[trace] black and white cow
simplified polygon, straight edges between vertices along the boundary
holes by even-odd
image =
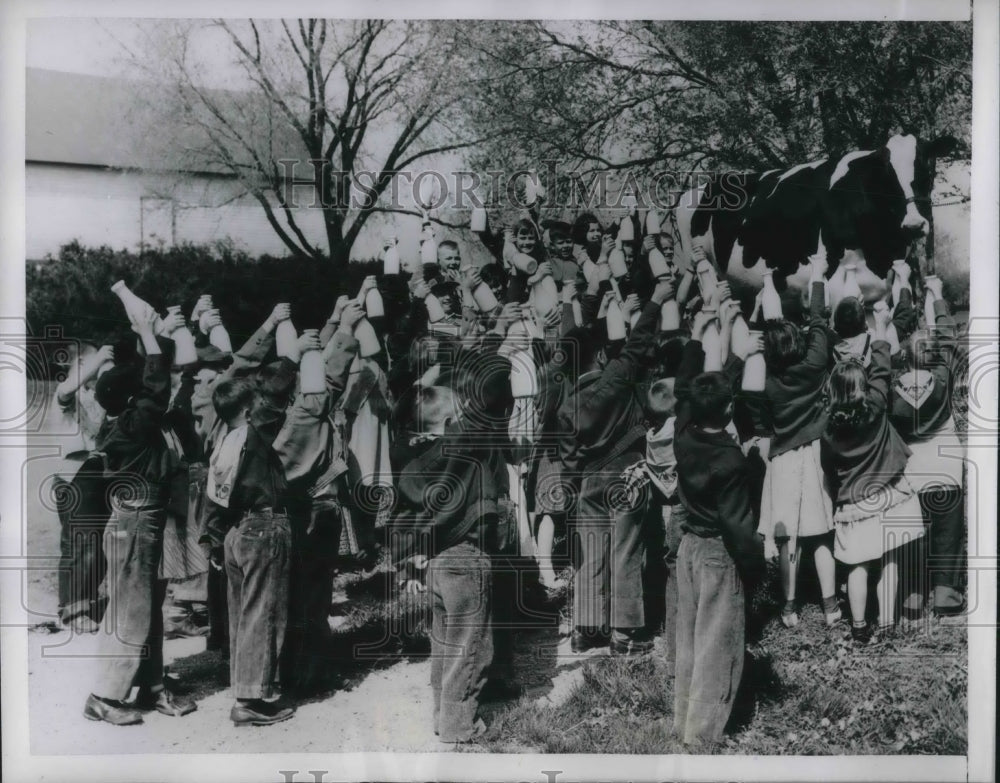
[[[948,155],[958,142],[951,136],[924,143],[910,134],[892,136],[884,147],[825,158],[788,168],[756,173],[727,172],[712,175],[681,197],[676,210],[682,250],[689,255],[693,241],[700,238],[716,267],[733,279],[760,289],[765,268],[774,268],[776,281],[785,280],[792,288],[805,288],[808,278],[807,258],[823,244],[830,264],[831,288],[836,281],[839,263],[855,261],[862,290],[869,302],[884,295],[886,274],[894,260],[906,257],[926,274],[933,263],[933,222],[930,199],[938,156]]]

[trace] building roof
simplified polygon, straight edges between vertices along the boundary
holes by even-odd
[[[166,86],[154,83],[28,67],[26,71],[26,162],[51,163],[112,168],[189,172],[217,175],[232,174],[225,168],[196,152],[210,147],[204,134],[196,126],[179,124],[161,139],[150,139],[151,106],[161,111],[177,99]],[[279,157],[300,158],[301,145],[287,127],[278,129],[281,147],[296,151]],[[213,90],[222,101],[254,100],[252,96],[231,91]]]

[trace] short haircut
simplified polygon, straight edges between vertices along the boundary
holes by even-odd
[[[110,416],[118,416],[127,408],[130,400],[138,391],[140,387],[140,377],[136,367],[129,365],[118,365],[105,372],[98,378],[94,388],[96,401]]]
[[[686,340],[682,337],[671,337],[658,346],[656,350],[655,362],[657,377],[664,378],[671,378],[676,377],[683,355],[683,350]]]
[[[600,349],[604,346],[605,340],[601,334],[601,330],[592,325],[571,328],[565,335],[563,339],[564,346],[568,354],[575,356],[575,366],[582,372],[586,372],[593,364]]]
[[[443,249],[452,249],[458,251],[459,247],[457,242],[453,240],[444,240],[439,243],[438,244],[437,248],[439,252]]]
[[[842,339],[848,339],[863,333],[867,330],[867,325],[864,306],[860,300],[854,297],[848,297],[841,300],[835,309],[833,321],[835,333]]]
[[[806,344],[801,331],[797,325],[786,320],[773,320],[765,323],[764,330],[764,355],[766,366],[774,370],[783,370],[801,362],[805,355]]]
[[[230,421],[243,410],[250,407],[254,399],[254,388],[247,379],[239,378],[223,380],[215,386],[212,395],[213,405],[219,418],[226,422]]]
[[[448,421],[458,417],[458,402],[451,388],[439,386],[421,387],[414,396],[410,419],[412,432],[428,432],[436,430],[444,426]]]
[[[515,236],[521,233],[529,233],[535,237],[537,241],[539,238],[538,230],[535,224],[530,220],[526,218],[520,218],[514,226],[513,232]]]
[[[504,285],[505,281],[504,271],[500,265],[496,263],[488,263],[481,267],[479,271],[482,281],[491,287]]]
[[[647,393],[647,411],[650,418],[661,424],[668,417],[673,414],[675,407],[675,396],[674,392],[675,378],[662,378],[653,382]]]
[[[692,423],[704,427],[722,428],[726,426],[732,417],[729,407],[733,400],[733,394],[728,379],[720,372],[705,372],[695,377],[691,382],[689,393],[689,406]]]
[[[550,237],[554,241],[559,238],[572,239],[572,228],[569,223],[562,221],[549,221],[547,225]]]

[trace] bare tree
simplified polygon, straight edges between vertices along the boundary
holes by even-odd
[[[244,82],[240,89],[212,89],[205,77],[204,59],[194,36],[207,32],[203,24],[184,23],[160,24],[150,30],[151,45],[132,55],[133,63],[168,88],[171,97],[155,115],[158,134],[184,162],[181,168],[204,168],[234,176],[259,203],[271,227],[291,252],[315,258],[329,257],[335,265],[348,262],[351,247],[371,215],[381,212],[414,212],[403,203],[385,198],[397,172],[412,170],[436,156],[463,149],[477,142],[462,121],[461,102],[472,73],[461,55],[460,23],[444,22],[299,19],[295,20],[235,21],[219,19],[209,23],[208,33],[231,54]],[[316,206],[323,215],[325,247],[306,234],[297,206]]]

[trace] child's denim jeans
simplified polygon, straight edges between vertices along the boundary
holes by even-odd
[[[266,699],[275,696],[279,657],[284,641],[288,617],[291,532],[287,516],[267,509],[246,514],[238,526],[230,529],[225,538],[225,566],[228,578],[228,607],[229,613],[231,686],[236,699]]]
[[[720,538],[702,538],[686,532],[679,546],[677,562],[678,592],[676,635],[676,672],[674,686],[674,715],[675,729],[685,743],[719,740],[730,715],[743,669],[745,629],[744,588],[736,567]]]
[[[487,671],[493,659],[491,616],[491,559],[473,543],[463,542],[449,548],[429,560],[427,578],[432,608],[431,651],[431,683],[433,694],[435,731],[443,742],[463,742],[472,738],[480,693],[487,679]]]
[[[159,560],[162,555],[163,533],[166,517],[165,509],[132,510],[115,507],[105,529],[104,546],[108,563],[107,580],[109,601],[105,616],[105,634],[101,640],[100,655],[103,660],[103,670],[93,694],[109,699],[126,700],[133,685],[147,688],[163,684],[163,624],[162,607],[166,593],[166,582],[158,579]]]

